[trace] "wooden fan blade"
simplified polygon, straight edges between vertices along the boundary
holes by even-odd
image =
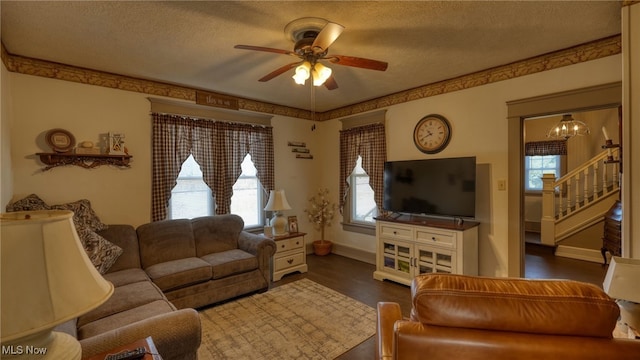
[[[295,62],[283,66],[270,73],[259,79],[260,82],[265,82],[270,80],[286,72],[292,68],[300,64],[302,62]]]
[[[380,61],[369,59],[349,56],[337,55],[330,55],[332,56],[325,59],[332,63],[340,65],[362,68],[380,71],[384,71],[388,68],[388,63]]]
[[[328,22],[318,34],[315,39],[312,46],[313,51],[317,53],[321,53],[327,50],[340,35],[344,30],[344,26],[340,25],[336,23]]]
[[[323,85],[329,90],[334,90],[338,88],[338,85],[333,76],[332,74],[324,83]]]
[[[266,52],[289,55],[298,56],[297,54],[291,51],[279,49],[265,47],[246,45],[235,45],[234,48],[239,49],[250,50]]]

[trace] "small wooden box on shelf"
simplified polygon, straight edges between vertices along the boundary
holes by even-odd
[[[161,354],[159,354],[151,337],[146,337],[148,338],[138,340],[132,343],[123,346],[117,347],[108,351],[95,355],[85,360],[104,360],[110,355],[115,355],[127,351],[134,350],[142,346],[145,350],[145,355],[139,359],[150,360],[162,360]]]

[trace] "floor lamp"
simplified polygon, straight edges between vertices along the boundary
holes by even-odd
[[[82,247],[72,220],[73,212],[64,210],[48,210],[7,213],[0,215],[1,306],[1,338],[3,359],[62,359],[69,360],[81,358],[81,350],[79,342],[71,336],[64,333],[52,331],[56,326],[86,313],[104,303],[114,293],[113,285],[104,279],[94,267]]]

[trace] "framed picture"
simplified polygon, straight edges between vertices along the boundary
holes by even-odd
[[[298,226],[297,217],[295,216],[290,216],[288,217],[289,231],[291,233],[297,233],[298,231]]]
[[[109,133],[109,154],[118,155],[123,155],[125,154],[124,139],[125,138],[124,134],[118,133]]]

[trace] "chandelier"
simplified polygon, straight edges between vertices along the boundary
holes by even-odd
[[[585,135],[590,134],[590,130],[588,126],[583,122],[579,120],[574,119],[571,114],[565,114],[559,122],[547,132],[547,137],[555,139],[568,139],[575,136],[581,136]]]

